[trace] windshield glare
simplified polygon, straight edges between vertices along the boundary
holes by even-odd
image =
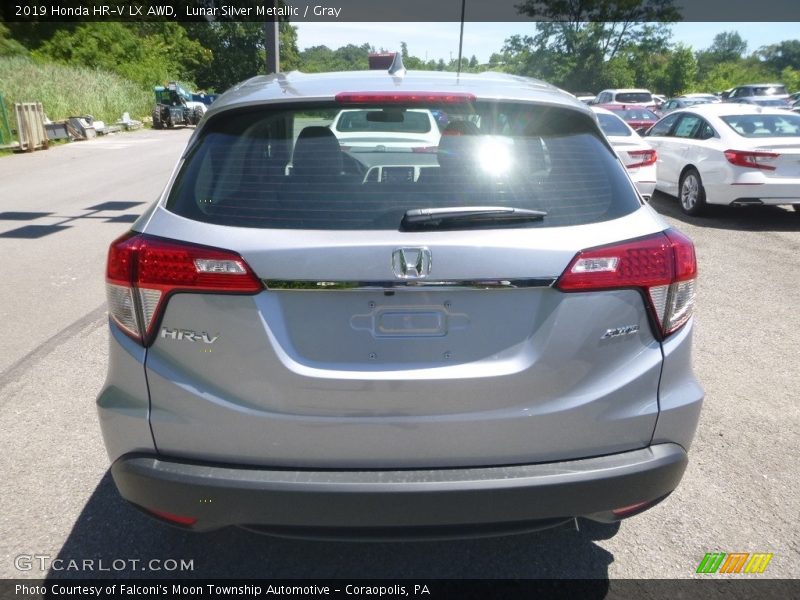
[[[753,95],[758,96],[786,95],[787,93],[785,86],[772,86],[768,87],[757,87],[753,88]]]

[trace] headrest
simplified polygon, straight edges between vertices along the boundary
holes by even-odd
[[[301,131],[295,146],[292,162],[293,176],[314,176],[318,177],[337,176],[341,174],[343,165],[340,145],[335,135],[328,127],[320,126],[308,126]]]
[[[475,124],[470,121],[450,121],[442,132],[437,153],[437,157],[440,167],[446,170],[467,170],[472,169],[475,163],[480,132]]]

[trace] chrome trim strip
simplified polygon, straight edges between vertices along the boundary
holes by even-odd
[[[280,280],[266,279],[262,281],[269,290],[302,291],[375,291],[411,289],[422,288],[434,290],[468,289],[479,290],[504,289],[523,289],[528,288],[551,287],[557,279],[553,278],[545,278],[466,280],[431,281],[423,280],[376,281],[325,281],[303,280]]]

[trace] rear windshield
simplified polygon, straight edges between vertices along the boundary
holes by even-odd
[[[708,98],[686,98],[681,100],[685,106],[692,106],[700,104],[710,103],[712,100]]]
[[[763,96],[786,95],[787,91],[784,85],[778,85],[780,86],[756,87],[753,88],[753,96]]]
[[[622,103],[649,103],[654,102],[651,93],[637,92],[625,92],[615,94],[615,101]]]
[[[622,118],[628,120],[648,120],[657,121],[658,117],[655,113],[643,108],[634,108],[622,109],[610,108]]]
[[[526,104],[481,102],[447,106],[447,123],[440,134],[437,126],[424,142],[394,131],[361,139],[338,138],[330,126],[339,109],[330,105],[250,108],[226,112],[210,119],[191,148],[170,191],[166,208],[184,217],[213,224],[262,228],[301,229],[399,229],[405,212],[411,209],[498,206],[546,211],[545,219],[512,224],[516,227],[543,227],[583,224],[613,219],[635,211],[641,205],[631,184],[590,115],[567,109]],[[368,123],[400,123],[420,109],[369,106],[371,112],[384,112]]]
[[[741,136],[749,138],[768,137],[800,137],[800,115],[789,113],[785,115],[740,115],[722,116],[721,119],[734,131]]]
[[[379,133],[388,132],[425,133],[431,131],[431,112],[427,111],[402,110],[398,109],[394,112],[377,110],[342,110],[335,127],[336,131],[344,133],[351,132],[375,132]]]
[[[603,114],[598,114],[598,118],[599,124],[603,132],[608,136],[629,136],[634,135],[632,131],[620,118],[613,115]]]

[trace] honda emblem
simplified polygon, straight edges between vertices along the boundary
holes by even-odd
[[[392,265],[393,271],[396,277],[402,279],[419,279],[427,277],[430,274],[432,262],[432,258],[430,250],[425,247],[419,247],[417,248],[400,248],[394,251],[392,255]]]

